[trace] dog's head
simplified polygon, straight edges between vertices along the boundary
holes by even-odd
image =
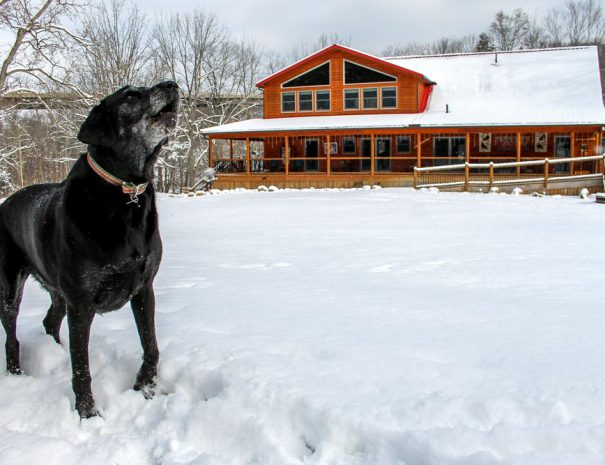
[[[153,167],[161,146],[165,143],[170,132],[176,127],[179,102],[178,85],[172,81],[166,81],[151,87],[140,87],[126,86],[105,98],[92,110],[82,125],[78,135],[80,141],[97,149],[103,148],[110,149],[113,164],[127,171],[143,174]],[[100,149],[105,153],[109,151]]]

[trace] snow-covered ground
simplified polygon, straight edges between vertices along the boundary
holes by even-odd
[[[129,309],[96,318],[90,347],[94,394],[104,417],[81,422],[73,409],[68,350],[43,334],[41,323],[49,299],[34,282],[27,285],[19,326],[25,376],[0,375],[0,464],[13,465],[339,464],[476,465],[507,464],[605,464],[605,253],[602,246],[605,227],[605,205],[577,198],[435,193],[385,189],[381,190],[244,192],[190,198],[162,197],[159,201],[165,256],[156,282],[161,394],[149,401],[131,389],[142,353]]]

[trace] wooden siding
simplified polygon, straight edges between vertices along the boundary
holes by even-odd
[[[360,114],[395,113],[413,113],[418,112],[420,97],[425,84],[422,78],[403,69],[399,70],[388,63],[383,66],[362,57],[355,56],[343,50],[333,50],[330,54],[322,55],[288,71],[276,81],[267,84],[264,90],[264,117],[266,118]],[[380,109],[380,89],[378,94],[379,102],[379,108],[370,110],[344,110],[344,89],[352,89],[375,88],[379,89],[385,87],[397,87],[397,108],[391,109]],[[314,103],[316,90],[330,90],[331,104],[331,111],[319,111],[293,112],[281,113],[281,92],[287,92],[314,91]],[[373,83],[369,84],[344,84],[344,60],[348,60],[360,65],[365,66],[396,77],[398,82]],[[330,76],[331,82],[329,86],[290,87],[282,89],[281,84],[330,60]],[[362,98],[360,90],[360,107]]]

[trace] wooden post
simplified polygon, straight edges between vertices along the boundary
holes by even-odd
[[[208,152],[208,156],[209,162],[208,160],[209,166],[210,168],[214,168],[213,161],[213,140],[211,136],[209,136],[208,145],[209,143]]]
[[[470,165],[470,134],[466,132],[466,140],[465,157],[464,180],[464,186],[465,192],[469,190]]]
[[[371,176],[374,176],[375,172],[375,136],[373,133],[371,136]]]
[[[469,162],[465,162],[464,175],[464,189],[465,191],[469,191],[469,187],[470,169],[470,164]]]
[[[416,189],[418,189],[418,167],[414,167],[413,173],[414,187]]]
[[[491,189],[493,185],[494,179],[494,165],[493,161],[490,161],[489,166],[489,187],[491,191]]]
[[[548,186],[549,172],[549,159],[547,158],[545,159],[544,178],[544,186],[545,190]]]
[[[575,132],[573,131],[571,132],[570,145],[570,154],[572,159],[574,158],[575,154]],[[574,175],[574,163],[575,162],[571,161],[569,175],[572,176]]]
[[[285,135],[285,175],[288,176],[289,174],[289,162],[290,154],[289,137]]]
[[[230,147],[230,170],[231,172],[235,171],[234,154],[234,152],[233,139],[229,139]]]
[[[421,133],[418,133],[417,136],[417,167],[420,168],[422,167],[422,161],[421,157],[422,151],[421,142],[422,144],[421,137]]]
[[[327,176],[330,176],[331,172],[331,156],[330,151],[331,153],[330,140],[330,135],[327,135],[326,137],[327,149]]]
[[[598,131],[595,135],[596,143],[596,150],[594,151],[598,152],[598,155],[603,155],[603,147],[601,146],[602,140],[602,133]],[[601,173],[605,173],[605,164],[603,159],[600,160],[598,167],[599,165],[599,170]]]
[[[246,174],[249,176],[251,172],[251,160],[250,143],[250,139],[246,137]]]
[[[517,164],[521,162],[522,144],[522,136],[520,132],[517,132],[517,148],[516,146],[517,151],[516,156],[517,160]],[[520,178],[521,174],[521,167],[519,164],[516,169],[516,174],[517,178]]]

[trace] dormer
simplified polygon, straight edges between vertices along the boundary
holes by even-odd
[[[336,115],[393,113],[418,113],[424,111],[430,90],[434,84],[430,79],[421,74],[379,58],[339,45],[332,45],[264,79],[256,85],[264,91],[264,118],[271,118]]]

